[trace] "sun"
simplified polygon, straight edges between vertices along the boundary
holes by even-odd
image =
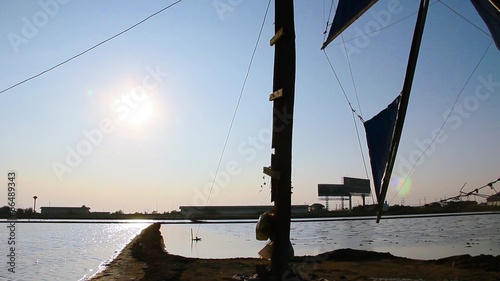
[[[130,114],[123,120],[134,126],[139,126],[143,125],[148,122],[152,118],[154,114],[154,110],[152,102],[150,98],[146,98],[146,99],[138,103],[136,107],[130,109]]]
[[[149,127],[148,125],[155,121],[158,107],[159,107],[158,102],[152,94],[140,88],[132,88],[132,90],[125,91],[125,93],[115,98],[111,103],[111,110],[113,113],[116,121],[122,126],[132,128],[145,128]]]

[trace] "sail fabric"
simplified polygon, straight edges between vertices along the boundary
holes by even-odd
[[[382,194],[381,190],[382,182],[390,156],[390,151],[394,136],[395,127],[398,116],[399,109],[401,98],[400,94],[387,108],[383,110],[371,119],[364,122],[365,131],[369,150],[370,162],[372,170],[373,179],[375,190],[379,204],[382,203],[385,198],[381,198],[380,195]]]
[[[329,34],[321,49],[323,49],[341,33],[357,19],[372,6],[378,1],[376,0],[340,0],[338,5],[334,19],[332,24],[330,30]]]
[[[492,36],[496,46],[500,51],[500,0],[471,0],[471,1],[475,8],[478,13],[486,24]]]

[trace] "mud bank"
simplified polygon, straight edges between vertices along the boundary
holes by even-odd
[[[385,253],[347,249],[341,249],[314,256],[295,257],[290,263],[305,280],[406,280],[468,280],[472,281],[481,280],[500,280],[500,256],[483,255],[477,256],[463,255],[434,260],[416,260],[398,257]],[[117,257],[107,265],[105,269],[89,279],[93,281],[112,280],[256,280],[251,278],[255,275],[257,265],[269,265],[269,261],[260,259],[248,258],[216,259],[200,259],[188,258],[170,254],[165,251],[163,238],[160,232],[160,223],[155,223],[145,229],[123,249]]]

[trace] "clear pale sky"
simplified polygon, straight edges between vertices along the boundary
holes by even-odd
[[[17,204],[24,208],[32,207],[34,194],[38,196],[37,206],[90,206],[92,211],[171,211],[182,205],[205,205],[264,14],[268,1],[205,1],[185,0],[128,32],[41,76],[0,94],[0,168],[4,190],[0,196],[7,204],[7,170],[18,171]],[[431,2],[405,126],[393,178],[404,179],[452,107],[462,87],[466,86],[435,144],[421,157],[403,188],[390,187],[387,198],[392,204],[419,205],[455,195],[466,181],[468,191],[499,178],[500,100],[500,53],[493,44],[467,84],[467,80],[492,40],[486,27],[469,1],[446,0],[446,4],[488,34],[483,32],[440,3]],[[322,202],[317,195],[317,183],[341,183],[343,176],[366,178],[351,112],[321,49],[330,1],[295,1],[297,57],[297,67],[293,154],[293,204]],[[67,59],[129,27],[171,3],[167,1],[2,1],[0,5],[0,86],[1,90]],[[387,106],[401,91],[419,1],[401,0],[381,0],[344,33],[361,110],[357,103],[341,38],[336,39],[326,50],[354,107],[368,120]],[[208,205],[270,204],[270,191],[267,176],[263,178],[262,167],[270,165],[270,139],[272,103],[268,101],[272,86],[274,48],[268,45],[274,33],[274,1],[269,13]],[[366,161],[368,166],[367,148],[361,121],[357,120]],[[358,36],[382,28],[387,28],[362,37]],[[355,197],[352,202],[357,206],[362,199]]]

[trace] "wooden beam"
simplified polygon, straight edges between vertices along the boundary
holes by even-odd
[[[263,169],[263,173],[271,177],[271,178],[278,179],[279,181],[281,173],[279,171],[275,171],[270,167],[264,167]]]
[[[269,100],[270,101],[272,101],[283,96],[283,89],[280,89],[276,91],[271,94],[270,93]]]
[[[280,28],[271,39],[270,42],[270,46],[274,46],[276,43],[284,34],[283,28]]]

